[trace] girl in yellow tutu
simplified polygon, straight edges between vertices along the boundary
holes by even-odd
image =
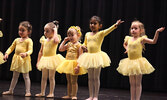
[[[86,69],[85,71],[84,69],[79,67],[78,65],[77,67],[77,60],[79,56],[82,52],[82,49],[80,47],[81,45],[79,41],[82,34],[80,30],[80,27],[78,26],[72,26],[68,29],[67,34],[67,36],[61,44],[59,48],[59,51],[66,51],[67,49],[66,59],[67,60],[63,61],[57,69],[58,72],[61,73],[66,73],[67,83],[67,96],[65,96],[61,97],[65,99],[69,99],[71,98],[72,100],[76,100],[77,98],[78,85],[77,83],[78,75],[81,75],[86,73]],[[67,43],[65,42],[70,41]]]
[[[45,91],[47,83],[47,80],[49,76],[50,87],[50,91],[48,95],[46,96],[49,97],[54,97],[55,80],[55,74],[57,66],[64,60],[63,56],[59,55],[61,54],[56,54],[58,44],[60,41],[61,40],[60,35],[57,34],[58,23],[56,20],[54,24],[54,22],[51,22],[47,23],[44,27],[44,32],[45,38],[43,35],[40,40],[41,46],[41,48],[38,55],[37,65],[37,69],[41,71],[42,71],[41,88],[41,93],[34,95],[39,97],[44,96],[45,96]]]
[[[2,52],[0,52],[0,64],[4,63],[5,61],[3,59],[4,56]],[[0,37],[3,37],[3,34],[1,30],[0,33]],[[0,23],[2,21],[1,17],[0,19]]]
[[[82,48],[85,50],[83,51],[88,51],[87,53],[83,53],[78,59],[79,66],[84,67],[86,69],[88,69],[88,77],[89,83],[88,81],[89,87],[89,95],[90,97],[86,100],[98,100],[98,96],[100,85],[100,81],[99,76],[100,78],[101,67],[103,67],[110,66],[110,62],[111,62],[109,57],[105,52],[101,51],[101,46],[105,36],[107,35],[115,29],[116,29],[118,25],[119,25],[124,22],[120,20],[119,20],[113,25],[107,29],[100,31],[99,31],[102,27],[101,19],[97,16],[93,16],[90,20],[90,28],[92,32],[90,32],[86,33],[85,37],[84,46]]]
[[[128,58],[122,59],[119,64],[119,67],[117,68],[118,72],[125,76],[129,76],[130,87],[131,93],[131,100],[140,100],[142,88],[141,82],[142,80],[142,75],[145,74],[149,74],[153,72],[154,70],[154,69],[150,63],[148,62],[146,58],[142,57],[142,51],[145,43],[151,44],[155,44],[157,41],[159,34],[159,32],[161,32],[166,28],[162,27],[156,30],[155,34],[153,39],[149,39],[145,34],[144,24],[137,20],[136,20],[132,22],[130,29],[130,35],[132,36],[126,36],[124,40],[124,44],[123,45],[126,50],[125,53],[128,53]]]
[[[9,94],[7,95],[12,95],[15,87],[17,83],[19,76],[20,73],[22,73],[24,78],[26,88],[26,92],[25,96],[31,96],[30,89],[31,84],[29,76],[29,71],[33,70],[32,69],[31,64],[31,59],[30,55],[32,54],[33,50],[33,41],[29,38],[29,34],[30,35],[32,31],[32,27],[30,23],[28,21],[24,21],[20,23],[19,26],[18,35],[19,33],[20,38],[16,38],[12,44],[5,53],[4,60],[7,60],[10,53],[15,49],[15,53],[12,59],[11,68],[10,66],[10,71],[13,71],[13,75],[9,90],[5,92],[1,93],[4,95]]]
[[[0,52],[0,64],[3,64],[5,61],[3,59],[4,56],[2,52]],[[1,30],[0,33],[0,37],[3,37],[3,34]]]

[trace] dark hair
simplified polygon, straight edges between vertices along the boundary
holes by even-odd
[[[98,16],[92,16],[90,20],[91,22],[92,19],[96,19],[94,20],[98,21],[99,24],[102,24],[102,21],[100,17]]]
[[[32,24],[31,26],[30,22],[26,21],[22,21],[21,23],[20,21],[19,27],[20,25],[25,27],[26,29],[27,27],[28,32],[30,32],[31,34],[32,30]]]

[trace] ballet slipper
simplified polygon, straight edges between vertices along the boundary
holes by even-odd
[[[68,96],[64,96],[61,98],[66,99],[71,99],[71,97],[67,95]]]
[[[90,97],[85,100],[94,100],[92,99],[94,98]]]
[[[98,100],[98,98],[96,97],[94,97],[93,100]]]
[[[31,93],[26,93],[25,96],[27,97],[31,96]]]
[[[36,94],[35,96],[40,97],[46,96],[44,95],[46,94],[38,93],[40,94]]]
[[[73,100],[77,100],[77,97],[73,96],[75,97],[70,98]]]
[[[53,98],[54,96],[54,94],[48,94],[47,97],[49,98]]]
[[[5,95],[13,95],[13,92],[9,91],[6,91],[1,94]]]

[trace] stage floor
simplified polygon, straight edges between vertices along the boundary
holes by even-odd
[[[15,95],[2,95],[2,92],[8,90],[10,83],[9,81],[0,81],[0,100],[64,100],[60,98],[65,95],[66,95],[66,86],[64,85],[56,85],[55,90],[55,96],[54,98],[36,97],[34,96],[35,94],[40,92],[40,83],[32,83],[31,86],[31,90],[32,96],[30,97],[24,97],[25,92],[24,83],[25,82],[18,82],[18,83],[15,89],[14,94]],[[123,90],[109,89],[101,88],[100,91],[99,96],[99,100],[130,100],[130,95],[129,90]],[[167,100],[167,93],[148,92],[146,92],[144,91],[142,94],[141,100]],[[89,95],[88,88],[86,87],[79,87],[78,94],[78,100],[85,100]],[[46,92],[46,96],[48,94],[49,90],[49,86],[47,86]]]

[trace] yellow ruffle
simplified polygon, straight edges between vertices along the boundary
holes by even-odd
[[[117,69],[118,72],[125,76],[136,75],[145,74],[149,74],[153,72],[155,70],[152,65],[148,62],[146,58],[142,57],[140,57],[140,58],[132,60],[131,60],[128,58],[122,59],[119,64],[119,67]]]
[[[84,53],[81,55],[79,57],[77,61],[79,64],[79,66],[81,66],[85,68],[86,69],[90,68],[94,68],[103,67],[103,68],[109,66],[110,66],[110,64],[111,62],[109,57],[105,52],[101,51],[102,52],[94,53]]]
[[[30,56],[28,56],[24,58],[21,57],[21,56],[14,54],[14,57],[13,55],[11,66],[10,71],[16,71],[22,73],[27,73],[32,70],[31,65],[31,60]]]
[[[75,75],[82,75],[87,73],[87,72],[84,68],[80,67],[79,72],[78,74],[75,74],[75,70],[74,69],[77,65],[77,60],[64,60],[57,68],[56,70],[60,73],[63,73]]]
[[[45,68],[47,69],[56,70],[56,69],[61,62],[64,61],[64,57],[62,55],[58,54],[55,56],[48,56],[46,57],[42,56],[37,66],[38,70],[40,70],[40,71]]]
[[[1,30],[0,33],[0,37],[3,37],[3,34]]]
[[[3,59],[4,56],[2,52],[0,52],[0,64],[3,64],[5,61]]]

